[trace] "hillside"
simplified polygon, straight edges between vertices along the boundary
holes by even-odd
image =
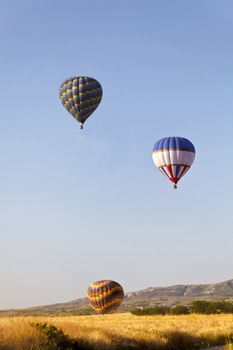
[[[220,283],[210,284],[184,285],[177,285],[165,287],[152,287],[135,292],[129,292],[125,294],[125,299],[119,311],[127,311],[137,307],[145,307],[155,305],[164,305],[173,306],[178,304],[189,305],[195,300],[212,300],[229,299],[233,298],[233,279]],[[78,314],[93,313],[89,306],[86,298],[81,298],[69,302],[29,308],[14,310],[6,310],[0,311],[1,315],[23,315],[57,314]]]

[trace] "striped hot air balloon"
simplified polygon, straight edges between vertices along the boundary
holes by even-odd
[[[195,156],[195,150],[194,146],[188,139],[181,137],[167,137],[159,140],[155,145],[153,149],[152,155],[153,161],[155,165],[162,173],[168,177],[170,181],[174,183],[174,188],[177,188],[176,183],[184,176],[191,166],[194,160]]]
[[[111,313],[115,311],[119,307],[122,302],[124,298],[124,292],[122,286],[118,283],[114,281],[108,280],[103,280],[92,283],[89,287],[87,291],[87,297],[90,304],[93,309],[98,313],[102,314]]]
[[[60,92],[59,96],[63,105],[67,110],[77,121],[81,123],[81,130],[85,122],[89,117],[96,109],[101,101],[103,92],[100,83],[96,80],[92,78],[83,76],[73,77],[64,81],[60,88]]]

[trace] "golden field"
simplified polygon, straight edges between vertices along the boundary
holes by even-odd
[[[228,343],[233,340],[233,315],[196,315],[174,316],[136,316],[129,314],[116,314],[114,315],[101,315],[58,317],[16,317],[0,318],[0,349],[41,350],[46,349],[50,350],[77,349],[112,349],[151,349],[176,350],[202,348]],[[68,336],[63,339],[60,333],[56,334],[56,329],[50,329],[48,325],[52,325],[62,330],[64,334]],[[44,333],[34,324],[42,324],[47,323]]]

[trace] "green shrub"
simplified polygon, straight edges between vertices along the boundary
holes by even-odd
[[[195,313],[204,314],[208,314],[227,313],[233,313],[233,304],[232,302],[222,301],[209,302],[207,301],[202,301],[198,300],[200,301],[194,301],[190,307],[191,312]]]
[[[150,307],[142,309],[135,309],[131,311],[132,314],[140,316],[147,315],[165,315],[170,313],[170,308],[166,306],[152,306],[154,307]]]
[[[57,328],[56,327],[52,325],[48,325],[47,323],[37,323],[32,325],[36,328],[38,332],[41,339],[41,350],[88,350],[92,349],[92,347],[84,341],[77,341],[64,334],[62,330]]]
[[[71,349],[70,344],[70,338],[66,335],[64,334],[62,330],[58,329],[54,326],[53,325],[49,325],[46,323],[40,324],[42,323],[38,323],[34,324],[35,327],[38,331],[41,337],[43,346],[44,349],[53,350],[60,350],[67,349],[65,350]]]
[[[193,302],[191,306],[178,305],[174,307],[160,306],[156,306],[139,309],[139,308],[131,311],[132,314],[140,316],[147,315],[165,315],[169,314],[174,315],[184,315],[192,313],[203,314],[212,314],[229,313],[233,313],[233,303],[228,301],[213,301],[213,302],[201,300],[198,300]]]
[[[190,313],[190,311],[188,307],[186,306],[181,305],[177,305],[177,306],[171,308],[170,314],[171,313],[173,315],[186,315]]]

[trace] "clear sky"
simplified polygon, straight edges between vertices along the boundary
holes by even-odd
[[[232,184],[233,112],[233,3],[229,0],[148,0],[88,1],[70,0],[66,2],[59,0],[3,0],[0,4],[0,78],[0,95],[1,99],[0,120],[1,177],[0,186],[0,273],[1,277],[0,308],[11,308],[62,302],[83,297],[89,284],[96,280],[108,278],[119,281],[127,292],[149,287],[185,283],[209,283],[233,278],[233,221],[232,206],[233,188]],[[172,190],[172,184],[156,170],[151,158],[151,151],[155,142],[165,136],[182,136],[191,140],[196,147],[196,158],[192,168],[180,182],[177,190]],[[58,97],[60,83],[74,75],[91,76],[100,81],[105,92],[100,106],[81,131],[78,124],[63,107]]]

